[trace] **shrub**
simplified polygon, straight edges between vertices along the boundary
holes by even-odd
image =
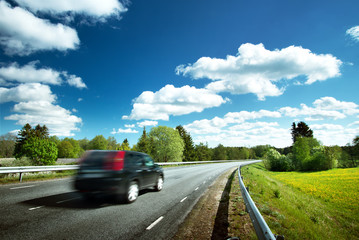
[[[57,158],[58,152],[56,144],[51,141],[47,139],[41,139],[36,137],[32,137],[25,141],[25,142],[23,146],[23,151],[28,158],[36,165],[51,165],[55,163]]]
[[[274,149],[269,149],[265,155],[265,159],[264,164],[267,169],[273,171],[287,171],[291,169],[291,163],[290,159],[285,156],[280,154],[279,152]]]

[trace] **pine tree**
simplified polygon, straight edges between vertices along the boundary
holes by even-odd
[[[188,132],[180,125],[176,127],[176,128],[180,135],[183,140],[184,144],[183,159],[183,161],[198,161],[198,157],[197,157],[194,145],[192,138]]]
[[[298,137],[308,137],[313,138],[313,132],[305,122],[299,122],[296,126],[295,122],[293,122],[291,131],[293,142],[294,143],[297,141]]]
[[[138,142],[136,146],[136,150],[140,152],[144,152],[145,153],[150,154],[150,141],[148,137],[147,136],[146,130],[144,126],[143,131],[143,133],[138,141]]]

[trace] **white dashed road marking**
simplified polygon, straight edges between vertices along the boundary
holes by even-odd
[[[45,206],[40,206],[32,208],[28,209],[31,210],[29,211],[34,210],[44,207]]]
[[[147,230],[150,230],[164,218],[162,215],[161,217],[160,217],[154,222],[149,226],[145,229]]]
[[[180,201],[181,203],[187,199],[187,197],[184,198]]]

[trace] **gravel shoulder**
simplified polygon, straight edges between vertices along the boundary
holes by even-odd
[[[254,232],[249,216],[245,211],[245,208],[239,187],[238,179],[237,168],[233,168],[220,176],[207,190],[202,196],[193,209],[186,218],[179,228],[173,239],[187,240],[188,239],[225,239],[231,237],[239,237],[242,239],[252,239]]]

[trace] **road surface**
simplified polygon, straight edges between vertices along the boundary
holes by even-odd
[[[85,202],[73,188],[73,178],[69,178],[36,182],[32,182],[4,185],[0,186],[0,239],[128,239],[170,239],[176,232],[179,225],[191,210],[199,198],[218,176],[232,168],[237,167],[242,163],[235,162],[221,163],[166,168],[164,188],[160,193],[152,190],[141,191],[138,199],[132,204],[116,204],[109,199],[99,199],[93,202]]]

